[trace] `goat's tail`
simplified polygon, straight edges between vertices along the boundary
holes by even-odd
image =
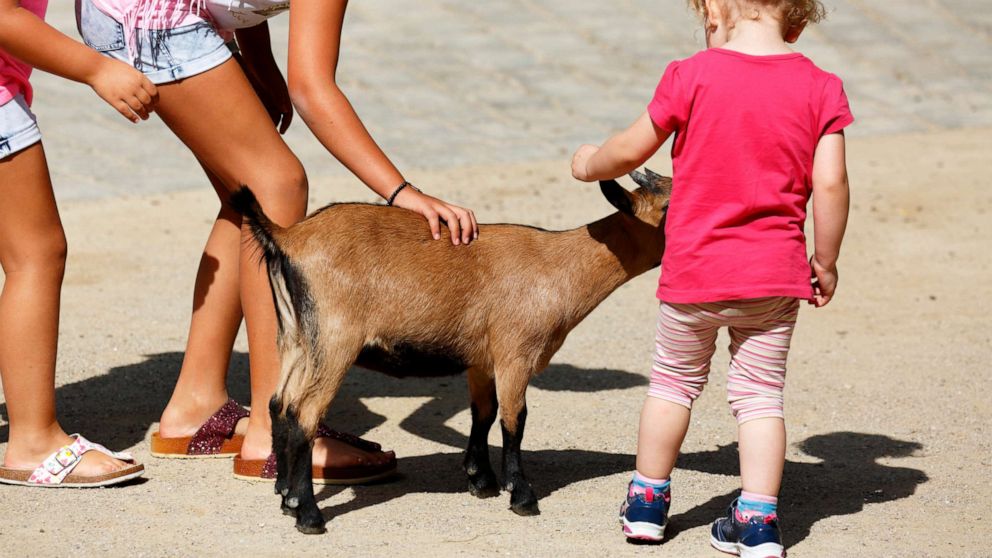
[[[283,229],[271,221],[264,212],[252,191],[246,185],[232,194],[230,204],[242,215],[261,249],[268,271],[273,298],[276,308],[280,338],[287,341],[301,339],[315,343],[316,331],[314,305],[307,283],[301,272],[280,246],[277,236]]]
[[[272,222],[264,212],[256,197],[248,186],[243,185],[231,195],[230,202],[233,208],[241,214],[246,221],[252,233],[262,250],[264,259],[271,269],[285,256],[274,236],[274,232],[280,228]]]

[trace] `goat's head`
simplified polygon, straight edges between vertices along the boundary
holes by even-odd
[[[672,189],[672,182],[671,178],[659,175],[646,168],[644,173],[637,171],[630,172],[630,176],[640,187],[631,192],[621,186],[614,180],[600,181],[601,190],[608,201],[623,214],[629,218],[653,228],[658,228],[664,219]]]
[[[628,191],[613,180],[600,181],[600,187],[605,197],[620,213],[626,230],[637,245],[636,250],[650,258],[652,267],[659,265],[665,242],[663,230],[664,220],[672,190],[672,179],[659,175],[646,168],[644,173],[634,171],[630,173],[631,178],[640,186],[633,191]]]

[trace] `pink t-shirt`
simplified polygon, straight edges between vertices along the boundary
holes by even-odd
[[[806,206],[810,196],[813,155],[820,137],[840,131],[853,121],[841,79],[822,70],[800,53],[754,56],[714,47],[668,66],[647,109],[656,126],[676,134],[671,153],[674,167],[673,192],[666,220],[666,245],[657,297],[671,303],[693,303],[777,296],[811,299],[812,292],[804,231]]]
[[[4,105],[18,95],[23,94],[28,105],[33,101],[33,91],[28,81],[32,70],[31,66],[0,50],[0,105]],[[47,8],[48,0],[21,0],[20,4],[22,8],[26,9],[40,18],[44,19]]]

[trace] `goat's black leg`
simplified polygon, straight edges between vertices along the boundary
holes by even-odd
[[[320,534],[326,532],[324,519],[316,503],[312,482],[312,439],[306,435],[291,407],[287,412],[288,433],[287,438],[287,469],[289,485],[288,492],[284,498],[284,508],[288,508],[290,514],[296,513],[296,529],[307,534]]]
[[[496,418],[498,406],[494,381],[487,373],[469,370],[469,384],[471,400],[472,427],[463,465],[468,476],[469,492],[480,499],[499,496],[499,484],[491,465],[489,456],[488,435]]]
[[[269,405],[270,416],[272,425],[272,450],[276,458],[277,475],[274,489],[276,494],[285,497],[288,492],[289,485],[287,472],[288,468],[287,451],[288,424],[282,413],[283,407],[282,402],[275,394],[271,399]],[[283,510],[288,510],[283,501]]]
[[[503,475],[505,488],[511,492],[511,510],[521,516],[539,515],[538,499],[530,484],[526,479],[523,470],[521,460],[521,443],[523,436],[527,413],[526,405],[523,404],[511,425],[505,419],[500,422],[503,436]]]
[[[292,406],[288,406],[283,413],[273,417],[273,451],[276,457],[277,476],[275,489],[281,497],[281,508],[284,515],[297,516],[299,504],[299,497],[295,495],[291,503],[290,494],[294,482],[293,473],[296,469],[296,461],[301,455],[290,446],[295,432],[299,427],[297,410]],[[272,412],[272,402],[270,402],[270,412]]]
[[[273,450],[276,456],[277,474],[276,489],[282,497],[281,508],[284,514],[296,518],[299,505],[299,497],[295,496],[290,500],[292,488],[294,484],[294,471],[296,471],[296,459],[300,456],[291,446],[294,433],[294,427],[298,427],[298,415],[296,409],[290,405],[278,419],[278,423],[273,422]],[[279,431],[278,440],[275,434]]]

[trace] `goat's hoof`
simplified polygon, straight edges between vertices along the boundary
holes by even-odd
[[[519,516],[532,516],[541,515],[537,500],[532,502],[527,502],[516,504],[511,504],[510,509]]]
[[[480,481],[482,482],[470,480],[469,483],[469,491],[474,496],[481,499],[490,498],[499,496],[500,490],[497,483],[484,480]]]
[[[540,514],[537,497],[530,486],[525,483],[521,483],[511,494],[511,504],[510,509],[519,516],[531,516]]]
[[[297,518],[296,525],[297,530],[305,534],[322,534],[326,532],[325,521],[318,508],[315,506],[311,509],[301,510]]]
[[[315,525],[303,525],[297,522],[296,529],[301,533],[309,535],[317,535],[326,533],[326,529],[323,524]]]

